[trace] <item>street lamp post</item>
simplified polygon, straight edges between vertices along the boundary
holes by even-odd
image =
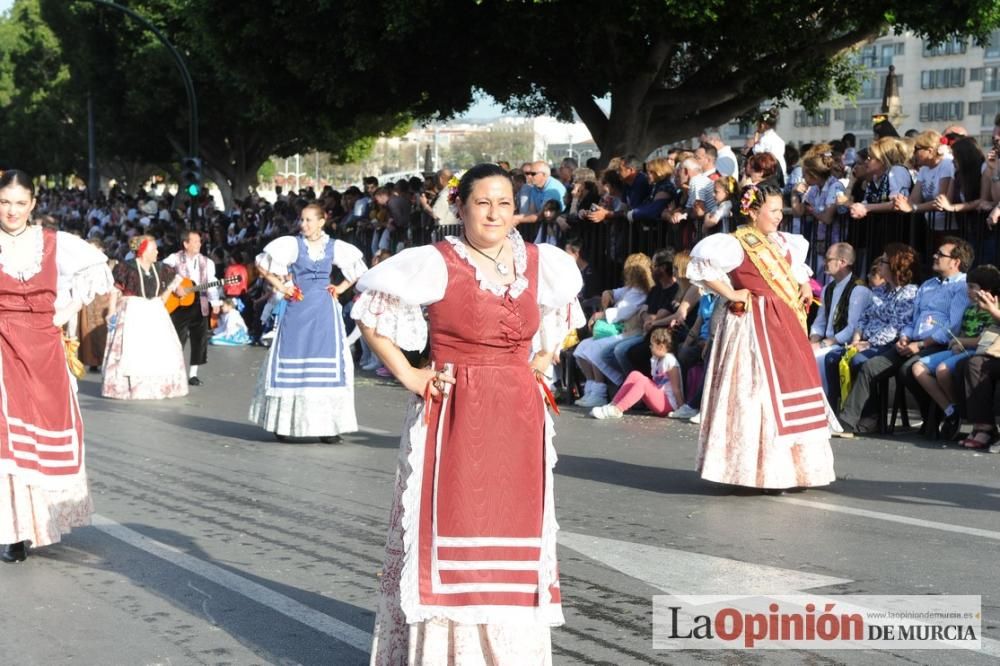
[[[199,121],[196,95],[192,79],[182,56],[161,31],[147,19],[130,8],[119,5],[109,0],[76,0],[80,2],[87,2],[123,13],[135,20],[152,32],[169,52],[173,58],[181,76],[188,101],[189,125],[188,158],[199,158],[199,144],[198,127]],[[91,153],[89,160],[96,171],[96,155],[94,151],[92,136],[89,142]],[[90,133],[94,131],[91,122]]]

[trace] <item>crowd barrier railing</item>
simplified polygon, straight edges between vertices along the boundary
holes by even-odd
[[[959,213],[942,212],[922,213],[872,213],[861,219],[853,219],[845,213],[836,216],[829,225],[808,216],[798,217],[786,213],[780,230],[801,234],[809,240],[810,248],[807,260],[814,272],[822,278],[823,258],[829,245],[835,242],[849,242],[856,251],[855,274],[864,277],[888,243],[901,242],[916,248],[925,269],[930,267],[932,254],[945,236],[957,236],[970,242],[975,252],[974,265],[997,262],[1000,258],[1000,232],[988,226],[986,211]],[[639,251],[649,255],[668,246],[677,250],[690,249],[707,233],[697,225],[687,222],[675,225],[665,221],[646,222],[615,219],[599,224],[580,222],[560,234],[561,242],[571,236],[580,240],[584,257],[592,266],[597,284],[602,290],[620,286],[625,257]],[[460,236],[461,224],[441,226],[416,226],[394,232],[391,245],[417,246],[436,242],[449,235]],[[373,249],[373,230],[358,229],[350,232],[342,238],[361,248],[369,260]],[[527,243],[538,240],[539,224],[518,225],[518,230]]]

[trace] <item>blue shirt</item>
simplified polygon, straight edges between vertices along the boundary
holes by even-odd
[[[931,278],[921,285],[916,296],[912,321],[902,329],[899,336],[914,340],[930,339],[940,344],[947,344],[950,338],[949,331],[953,334],[959,332],[964,311],[969,305],[965,273],[959,273],[943,280],[938,277]]]
[[[635,208],[645,201],[650,196],[650,185],[648,177],[645,173],[640,171],[635,176],[631,184],[626,184],[625,191],[625,199],[629,208]]]
[[[910,284],[890,292],[885,285],[872,291],[871,299],[859,322],[862,339],[868,341],[875,348],[894,342],[900,334],[902,328],[909,324],[912,320],[917,289],[916,285]]]
[[[530,201],[532,206],[532,212],[537,214],[540,213],[545,202],[549,200],[558,201],[562,213],[565,209],[565,205],[564,201],[566,192],[565,188],[559,180],[550,176],[542,188],[532,187],[529,192]]]

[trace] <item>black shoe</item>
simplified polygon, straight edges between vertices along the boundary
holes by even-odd
[[[190,386],[201,386],[203,383],[199,378],[195,376],[196,377],[189,377],[189,378],[188,382]]]
[[[338,444],[342,441],[340,435],[336,435],[332,436],[324,436],[320,437],[320,441],[325,444]]]
[[[289,441],[289,437],[281,434],[274,433],[274,438],[275,436],[276,441],[280,442],[285,443]]]
[[[952,414],[944,417],[940,427],[940,438],[946,441],[953,441],[960,429],[961,425],[961,420],[957,409],[952,412]]]
[[[27,557],[27,550],[25,541],[21,541],[13,544],[6,545],[0,555],[0,560],[7,563],[12,563],[25,561]]]

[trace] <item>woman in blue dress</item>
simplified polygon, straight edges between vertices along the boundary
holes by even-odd
[[[336,297],[347,290],[367,269],[361,251],[349,244],[329,237],[323,230],[324,213],[320,205],[310,204],[301,212],[300,235],[277,238],[268,244],[255,261],[262,275],[276,291],[285,295],[288,304],[267,358],[259,374],[248,418],[283,441],[288,437],[317,437],[328,443],[336,442],[340,434],[358,430],[354,403],[353,362],[347,343],[341,309]],[[338,266],[345,279],[334,286],[330,281],[333,266]]]

